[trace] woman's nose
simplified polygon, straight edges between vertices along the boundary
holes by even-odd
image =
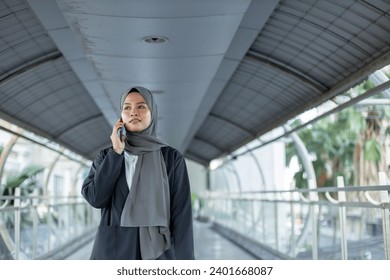
[[[139,114],[137,108],[133,108],[135,109],[132,109],[130,113],[132,117],[133,116],[138,116]]]

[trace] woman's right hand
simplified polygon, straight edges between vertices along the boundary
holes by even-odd
[[[110,137],[112,142],[113,148],[116,153],[121,154],[123,153],[125,145],[124,138],[123,140],[119,139],[118,134],[118,129],[122,127],[124,127],[124,123],[123,123],[120,118],[114,125],[113,128],[112,133]]]

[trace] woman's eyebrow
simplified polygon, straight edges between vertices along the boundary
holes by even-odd
[[[138,102],[135,104],[146,104],[147,106],[147,103],[142,101],[143,102]],[[131,105],[132,103],[125,102],[124,104],[127,105],[125,104]]]

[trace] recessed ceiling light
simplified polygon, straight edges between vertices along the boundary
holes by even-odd
[[[143,40],[144,42],[152,44],[159,44],[167,42],[169,39],[165,37],[161,36],[146,36],[148,37],[144,37]]]

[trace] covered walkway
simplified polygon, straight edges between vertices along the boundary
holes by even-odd
[[[158,137],[179,151],[185,157],[190,177],[193,203],[196,259],[266,259],[343,259],[390,260],[390,254],[390,105],[390,2],[386,0],[150,0],[93,0],[0,0],[0,260],[61,259],[88,259],[99,215],[80,195],[80,187],[97,153],[111,145],[110,135],[119,115],[119,97],[124,90],[137,85],[150,89],[158,104]],[[322,119],[331,121],[316,126]]]

